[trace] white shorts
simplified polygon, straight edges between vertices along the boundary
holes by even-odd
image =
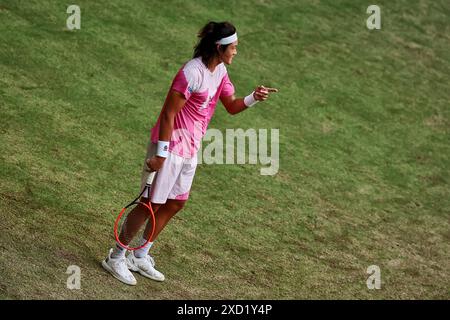
[[[186,200],[188,199],[194,176],[197,164],[197,156],[187,159],[169,152],[168,156],[164,162],[163,167],[157,172],[152,184],[151,197],[151,203],[163,204],[166,203],[167,199],[182,200]],[[147,149],[147,153],[141,176],[141,192],[145,186],[148,175],[150,174],[150,170],[146,163],[146,160],[154,156],[156,152],[156,144],[149,142]],[[148,193],[146,190],[142,196],[148,198]]]

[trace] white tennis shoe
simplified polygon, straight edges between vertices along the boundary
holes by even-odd
[[[136,285],[137,281],[133,275],[128,269],[127,265],[127,261],[125,257],[121,258],[116,258],[118,259],[111,258],[111,254],[113,251],[113,249],[110,249],[108,256],[103,262],[102,260],[102,266],[109,272],[117,279],[126,284],[131,285]]]
[[[154,260],[150,255],[146,255],[146,256],[142,258],[138,258],[134,255],[134,251],[128,255],[127,260],[127,264],[129,269],[133,271],[138,272],[142,275],[153,280],[158,281],[163,281],[166,279],[162,273],[155,269],[155,264]]]

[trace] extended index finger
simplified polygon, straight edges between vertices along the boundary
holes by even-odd
[[[264,88],[269,92],[278,92],[278,89],[274,88]]]

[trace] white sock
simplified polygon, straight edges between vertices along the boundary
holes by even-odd
[[[114,259],[124,258],[127,250],[119,245],[117,242],[116,245],[111,254],[111,258]]]
[[[135,250],[134,255],[134,256],[138,258],[142,258],[149,254],[148,253],[153,244],[153,242],[148,242],[145,246],[139,249]],[[140,245],[142,245],[146,243],[147,241],[147,239],[141,238]]]

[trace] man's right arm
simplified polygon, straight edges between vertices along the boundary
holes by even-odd
[[[162,111],[160,121],[159,140],[166,141],[170,141],[173,130],[174,120],[176,115],[183,107],[186,101],[185,97],[180,93],[174,90],[170,90],[168,98],[165,106]]]
[[[165,141],[170,142],[173,130],[174,124],[174,120],[176,115],[183,107],[185,105],[186,99],[183,94],[179,92],[174,90],[170,90],[166,103],[161,113],[160,120],[159,137],[159,141]],[[147,160],[147,164],[152,170],[157,171],[161,168],[164,162],[165,158],[156,155],[151,158]]]

